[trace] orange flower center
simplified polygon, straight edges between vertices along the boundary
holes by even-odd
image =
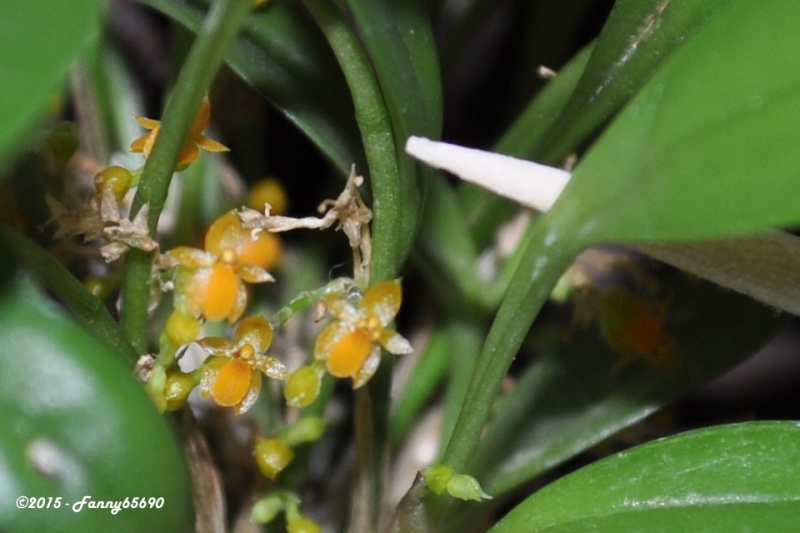
[[[367,335],[372,342],[377,342],[379,339],[383,328],[379,318],[375,316],[370,316],[356,321],[356,328],[363,331],[365,335]]]
[[[219,262],[228,265],[232,265],[236,263],[237,258],[235,250],[230,248],[227,248],[222,250],[219,256]]]

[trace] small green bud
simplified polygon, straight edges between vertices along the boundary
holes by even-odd
[[[314,522],[304,517],[302,517],[289,521],[287,525],[287,533],[321,533],[321,527]]]
[[[443,494],[446,489],[449,482],[455,474],[455,470],[451,467],[443,464],[439,464],[435,465],[431,465],[424,469],[423,474],[426,484],[431,491],[438,495]]]
[[[284,395],[288,405],[292,407],[305,407],[314,402],[320,393],[322,373],[325,371],[316,365],[310,365],[299,368],[289,376],[284,388]]]
[[[263,524],[271,522],[283,508],[284,504],[282,498],[276,495],[270,495],[258,501],[253,507],[251,513],[251,518],[253,522]]]
[[[258,442],[255,451],[255,455],[258,466],[263,475],[274,481],[282,471],[290,464],[294,457],[294,451],[285,443],[281,440],[272,438],[273,439],[263,439]]]
[[[447,491],[452,497],[464,500],[480,501],[483,499],[491,499],[492,497],[484,492],[477,481],[474,477],[462,474],[456,474],[451,477],[446,486]]]

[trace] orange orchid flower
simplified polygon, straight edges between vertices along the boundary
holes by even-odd
[[[280,240],[274,235],[263,230],[255,235],[243,226],[235,211],[230,211],[215,221],[206,233],[204,250],[183,246],[177,247],[166,253],[166,258],[186,268],[178,276],[176,291],[176,307],[185,309],[194,314],[203,313],[208,320],[217,321],[227,318],[230,323],[235,322],[244,312],[247,302],[247,294],[243,281],[252,284],[275,280],[266,270],[278,262],[281,253]]]
[[[230,150],[225,146],[203,135],[203,131],[208,125],[210,118],[210,101],[206,95],[202,101],[185,143],[181,151],[176,167],[177,172],[183,170],[200,157],[200,148],[212,152],[226,152]],[[135,153],[142,153],[148,158],[161,128],[161,121],[137,116],[136,120],[141,126],[151,131],[131,142],[130,150]]]
[[[262,374],[273,379],[284,380],[288,377],[288,372],[284,364],[272,357],[263,354],[271,344],[273,331],[268,321],[262,316],[243,319],[236,328],[233,341],[217,337],[207,337],[196,342],[211,354],[204,364],[199,386],[202,397],[211,396],[218,405],[225,407],[235,407],[236,414],[241,414],[249,410],[258,398],[262,382]]]
[[[380,347],[382,346],[390,353],[397,355],[409,353],[413,350],[409,342],[395,331],[387,327],[394,319],[400,307],[402,298],[401,286],[398,280],[379,283],[367,290],[360,302],[355,305],[339,294],[326,297],[325,304],[328,311],[336,320],[324,328],[320,333],[315,346],[315,359],[325,362],[328,372],[335,377],[349,377],[353,379],[353,387],[358,388],[365,384],[376,371],[380,361]]]

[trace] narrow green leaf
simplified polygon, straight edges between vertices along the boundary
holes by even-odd
[[[688,239],[720,237],[800,222],[800,208],[795,200],[800,194],[796,145],[800,143],[800,68],[796,68],[795,51],[800,45],[800,4],[789,0],[778,0],[764,5],[741,1],[731,4],[671,56],[580,163],[563,195],[550,214],[556,227],[586,243],[605,240]]]
[[[537,156],[544,161],[557,162],[608,119],[643,86],[656,70],[680,45],[700,28],[722,8],[729,4],[731,0],[619,0],[615,5],[598,39],[590,60],[581,79],[559,119],[543,137]]]
[[[641,531],[680,532],[693,531],[716,532],[745,531],[796,532],[800,512],[800,426],[793,422],[760,422],[718,427],[691,432],[661,440],[626,451],[589,466],[550,485],[522,503],[492,529],[490,533],[516,533],[593,531],[600,532]]]
[[[0,502],[0,526],[5,531],[31,532],[54,531],[184,531],[190,518],[190,491],[187,468],[172,431],[126,366],[105,347],[47,303],[28,281],[17,277],[0,294],[0,411],[4,435],[0,445],[0,486],[4,495]],[[122,506],[127,498],[129,507],[118,510],[90,508],[88,502],[118,502]],[[29,509],[14,504],[18,497],[27,497]],[[133,509],[132,498],[145,501]]]
[[[29,129],[36,117],[42,114],[45,107],[58,95],[59,87],[79,52],[98,37],[104,3],[99,0],[78,0],[67,2],[53,2],[49,0],[4,1],[0,6],[0,76],[3,86],[3,97],[0,101],[0,116],[4,117],[0,125],[0,160],[5,159],[23,134]]]
[[[354,117],[353,104],[343,77],[328,46],[314,23],[296,2],[275,2],[249,15],[226,56],[226,61],[241,77],[269,100],[310,139],[343,175],[349,174],[350,165],[364,161]],[[204,11],[200,6],[164,0],[142,0],[196,33],[202,22]]]

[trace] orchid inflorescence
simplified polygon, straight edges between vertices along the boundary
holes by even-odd
[[[256,185],[247,204],[264,212],[249,208],[225,212],[208,227],[202,247],[178,246],[162,253],[147,224],[148,204],[143,205],[132,221],[128,219],[131,190],[137,188],[143,169],[130,170],[114,164],[95,174],[95,191],[84,207],[71,212],[54,199],[48,199],[57,225],[56,238],[83,236],[85,241],[102,240],[101,252],[107,263],[117,260],[133,247],[152,253],[154,284],[162,292],[172,291],[172,310],[162,330],[158,355],[140,358],[140,374],[146,382],[146,388],[159,409],[174,411],[186,407],[193,391],[222,408],[232,408],[236,416],[247,412],[257,401],[265,377],[285,384],[283,392],[289,408],[308,408],[319,396],[324,376],[351,379],[353,388],[363,387],[379,366],[381,349],[397,355],[411,352],[411,343],[390,327],[400,308],[402,296],[400,280],[388,280],[369,286],[371,239],[369,229],[372,213],[362,200],[358,188],[364,179],[352,172],[340,197],[321,203],[322,216],[297,219],[282,216],[286,203],[285,191],[273,177]],[[346,234],[353,254],[354,279],[340,278],[300,300],[302,304],[291,304],[271,318],[260,314],[245,317],[251,297],[250,286],[276,281],[269,271],[282,260],[282,244],[276,233],[300,228],[325,229],[336,224]],[[291,371],[277,356],[267,354],[276,330],[292,315],[314,303],[334,320],[322,329],[308,362]],[[312,416],[286,426],[280,434],[256,439],[254,456],[262,473],[273,481],[294,458],[294,446],[318,439],[325,424]],[[205,96],[175,163],[175,171],[184,170],[201,156],[200,150],[224,153],[228,148],[202,134],[210,120],[211,102]],[[137,116],[138,123],[150,131],[130,143],[130,149],[148,159],[162,129],[162,122]],[[313,531],[315,524],[298,513],[295,499],[280,499],[290,528]],[[195,369],[182,368],[181,359],[192,344],[207,354]],[[231,339],[224,335],[202,336],[206,323],[225,322],[233,331]]]

